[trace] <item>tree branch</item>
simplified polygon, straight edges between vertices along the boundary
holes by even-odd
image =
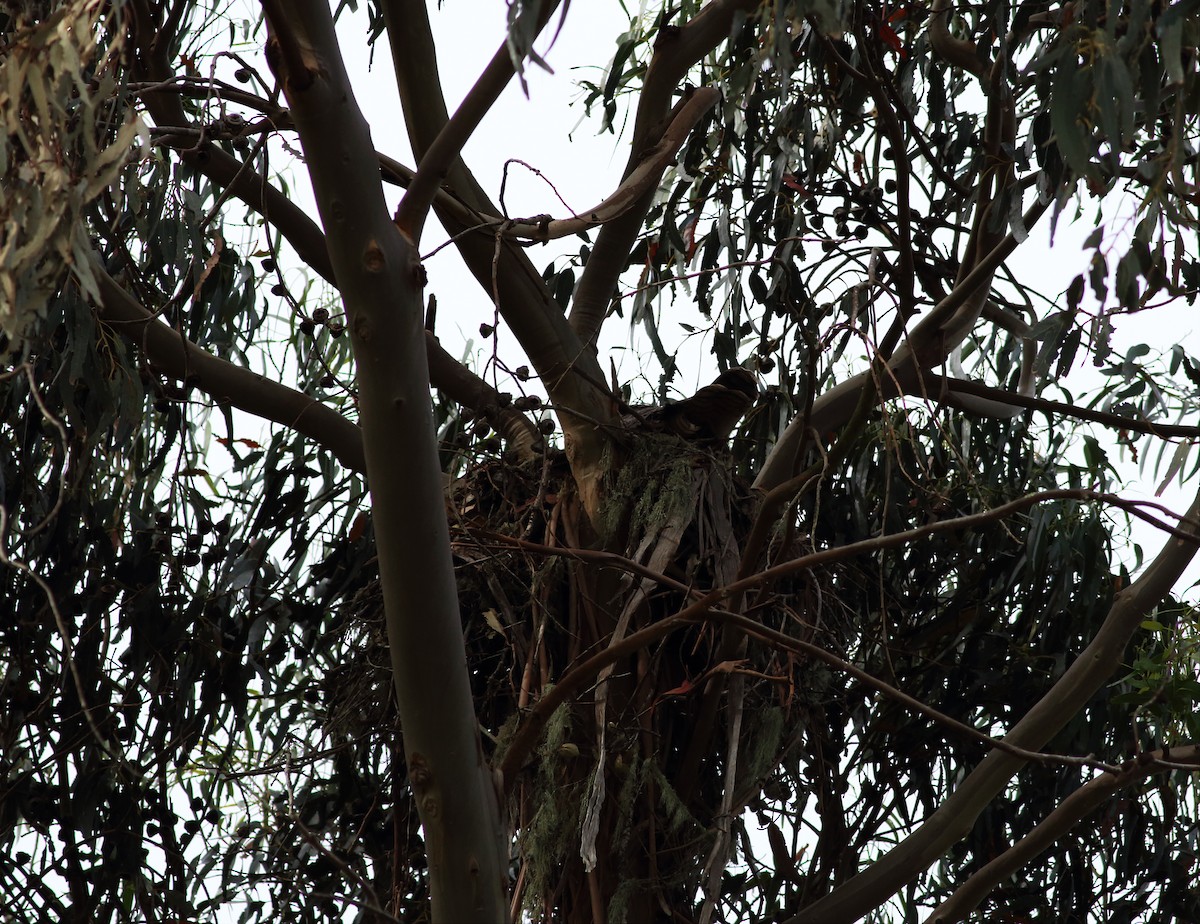
[[[603,427],[616,415],[616,406],[604,384],[606,379],[593,352],[582,345],[525,252],[501,237],[465,233],[480,223],[478,218],[466,223],[460,210],[444,207],[445,196],[433,196],[432,206],[478,283],[497,301],[497,308],[534,366],[558,412],[570,464],[588,516],[597,514],[608,439]],[[440,82],[427,10],[422,0],[391,0],[382,4],[398,86],[410,140],[417,159],[423,159],[449,120]],[[460,158],[443,165],[446,184],[456,197],[479,217],[501,214]],[[555,3],[542,10],[541,22],[548,20]]]
[[[494,422],[496,431],[516,453],[519,460],[528,461],[536,456],[544,442],[534,423],[523,413],[506,402],[492,385],[471,371],[445,351],[431,332],[425,331],[426,352],[430,377],[436,388],[460,406],[481,414],[490,414]]]
[[[1147,420],[1123,416],[1063,402],[1025,395],[973,381],[930,373],[923,377],[930,396],[952,406],[961,406],[955,395],[973,395],[1003,404],[1040,411],[1047,414],[1094,422],[1107,427],[1165,438],[1200,439],[1200,426],[1162,424]]]
[[[884,903],[968,834],[981,812],[1026,762],[1018,757],[993,750],[926,821],[880,859],[790,919],[788,924],[850,924]],[[1162,601],[1196,554],[1199,541],[1191,525],[1192,534],[1175,534],[1137,580],[1118,594],[1097,635],[1060,678],[1003,739],[1030,751],[1040,748],[1085,706],[1121,663],[1127,645],[1148,613]],[[1200,515],[1200,492],[1183,518],[1192,525]]]
[[[508,48],[500,47],[453,115],[440,128],[429,147],[418,155],[416,176],[399,204],[394,221],[415,243],[420,241],[422,229],[435,196],[454,164],[459,161],[461,150],[475,129],[491,109],[515,73],[515,66]],[[544,26],[560,0],[548,0],[540,5],[538,29]]]
[[[322,231],[303,210],[257,172],[202,136],[199,144],[177,147],[177,153],[184,164],[226,188],[270,222],[285,236],[302,260],[329,282],[335,282]],[[134,63],[134,75],[148,86],[137,88],[154,123],[159,127],[192,126],[182,105],[180,90],[174,83],[178,78],[169,67],[165,51],[170,36],[163,36],[149,4],[138,0],[135,36],[143,50]]]
[[[703,115],[721,96],[714,88],[702,88],[689,94],[680,102],[662,137],[633,172],[621,182],[615,191],[591,209],[584,210],[570,218],[556,219],[548,215],[519,219],[510,219],[473,212],[443,189],[439,191],[434,203],[454,213],[463,224],[471,225],[471,231],[487,236],[492,241],[498,233],[506,239],[524,239],[543,242],[573,235],[607,223],[625,214],[646,191],[655,189],[663,172],[672,162],[691,130]],[[416,173],[386,155],[380,155],[381,165],[400,185],[411,187]]]
[[[508,918],[506,887],[508,845],[491,776],[482,755],[468,674],[428,388],[422,290],[425,276],[414,244],[390,221],[368,126],[353,96],[327,0],[298,0],[268,19],[268,60],[286,94],[296,122],[327,239],[330,257],[347,312],[359,388],[360,420],[370,487],[387,637],[409,778],[423,827],[429,870],[432,920],[500,924]]]
[[[323,231],[303,210],[262,175],[205,138],[196,146],[175,148],[182,161],[231,193],[270,223],[296,251],[301,260],[333,286],[337,286]],[[431,384],[462,406],[476,412],[492,407],[500,408],[499,392],[443,350],[431,335],[426,337]],[[135,88],[145,99],[148,111],[159,126],[185,126],[189,124],[178,96],[184,92],[197,92],[196,87],[181,87],[175,83],[175,77],[158,66],[152,67],[143,62],[142,73],[149,81]],[[537,439],[534,426],[525,415],[510,407],[500,409],[499,431],[523,457],[528,457]],[[275,109],[267,117],[284,119],[291,128],[291,114],[285,109]]]
[[[978,56],[976,47],[973,42],[955,37],[949,32],[949,18],[951,14],[948,0],[934,0],[930,11],[929,32],[930,44],[934,51],[952,65],[967,71],[977,77],[983,84],[987,71],[987,66]]]
[[[1200,772],[1200,746],[1190,745],[1171,751],[1166,749],[1142,754],[1117,771],[1110,771],[1086,783],[1070,795],[1027,835],[998,857],[976,872],[928,917],[926,924],[951,924],[965,919],[986,897],[995,886],[1018,872],[1020,868],[1042,853],[1115,793],[1152,774],[1178,768],[1180,764],[1191,764]]]
[[[90,263],[101,293],[99,318],[139,345],[152,365],[175,380],[192,382],[219,403],[227,403],[256,416],[279,423],[309,437],[333,453],[338,460],[349,469],[364,474],[366,470],[359,428],[335,410],[312,397],[217,357],[190,341],[155,317],[107,273],[99,256],[93,252]]]

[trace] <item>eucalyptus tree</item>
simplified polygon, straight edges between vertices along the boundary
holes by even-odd
[[[458,107],[448,106],[438,73],[457,48],[437,46],[424,0],[379,0],[356,39],[325,2],[264,3],[239,22],[220,3],[49,0],[8,6],[0,61],[3,380],[0,541],[3,570],[0,868],[6,920],[138,920],[747,921],[961,920],[980,907],[989,920],[1200,920],[1196,865],[1196,610],[1172,593],[1196,551],[1200,501],[1183,513],[1125,499],[1110,455],[1122,447],[1172,483],[1194,473],[1200,369],[1184,343],[1114,349],[1119,335],[1196,296],[1198,21],[1195,1],[879,5],[848,0],[685,0],[633,12],[599,80],[581,83],[586,123],[628,158],[617,185],[585,211],[514,218],[463,158],[464,145],[507,85],[546,63],[557,28],[595,14],[582,4],[509,0],[507,36]],[[442,342],[433,298],[446,273],[423,232],[436,219],[492,305],[480,328],[492,351],[474,371]],[[344,61],[370,52],[398,89],[411,152],[376,150]],[[1042,228],[1093,227],[1065,292],[1038,286]],[[1161,549],[1146,559],[1124,537],[1131,514],[1161,527]],[[646,346],[633,371],[607,356],[621,322]],[[685,396],[685,356],[703,355],[714,382]],[[290,185],[312,185],[315,214],[293,201]]]

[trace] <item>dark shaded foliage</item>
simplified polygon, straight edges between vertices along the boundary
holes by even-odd
[[[366,489],[324,450],[283,427],[264,438],[230,409],[156,370],[117,326],[99,323],[79,285],[66,277],[0,380],[0,484],[5,512],[0,627],[0,890],[12,921],[194,920],[234,906],[242,920],[338,921],[353,907],[363,920],[423,920],[428,882],[423,842],[398,740]],[[842,30],[822,29],[779,3],[747,18],[694,80],[719,80],[725,97],[693,134],[629,261],[628,294],[612,306],[648,335],[645,377],[665,401],[680,375],[664,320],[694,300],[683,332],[710,336],[716,365],[755,367],[767,388],[726,449],[631,428],[611,488],[610,547],[646,564],[669,532],[677,545],[655,570],[702,591],[731,581],[756,509],[750,483],[785,426],[909,318],[928,311],[952,286],[988,153],[965,73],[931,52],[923,11],[846,4]],[[936,807],[986,751],[807,654],[734,640],[701,622],[648,647],[613,676],[603,730],[609,751],[600,864],[693,920],[713,883],[704,866],[723,822],[738,854],[715,878],[715,899],[729,920],[781,920],[848,879]],[[1161,364],[1145,349],[1110,355],[1111,319],[1168,295],[1193,301],[1200,278],[1194,239],[1196,54],[1190,4],[1083,4],[1042,34],[1022,31],[1031,18],[1064,11],[1038,2],[964,8],[955,27],[1007,63],[1022,109],[1012,157],[1022,181],[1002,191],[991,218],[1002,231],[1020,223],[1022,200],[1042,193],[1063,222],[1082,196],[1124,189],[1144,198],[1124,255],[1098,235],[1088,271],[1032,325],[1041,375],[1062,378],[1088,353],[1106,377],[1097,397],[1115,414],[1160,422],[1194,409],[1197,362],[1181,347]],[[1036,506],[1023,516],[812,569],[748,593],[744,609],[763,625],[831,652],[955,719],[999,736],[1045,693],[1095,632],[1130,573],[1111,514],[1066,500]],[[488,757],[503,755],[518,717],[613,632],[601,599],[633,600],[638,583],[627,571],[576,561],[581,515],[559,450],[521,467],[505,454],[488,415],[435,395],[473,695]],[[107,269],[178,332],[211,352],[282,377],[353,417],[355,401],[341,311],[284,273],[278,236],[242,246],[235,211],[215,209],[221,190],[171,157],[195,140],[160,134],[156,156],[134,165],[84,215]],[[936,395],[870,412],[843,445],[816,433],[801,463],[814,465],[836,444],[845,455],[797,500],[758,565],[967,515],[1048,487],[1108,485],[1112,469],[1093,435],[1032,412],[1001,421],[952,409]],[[1195,792],[1182,772],[1131,791],[990,896],[988,920],[1197,921]],[[513,877],[529,914],[548,917],[582,906],[579,832],[600,747],[592,692],[556,717],[515,787]],[[1130,673],[1071,720],[1049,750],[1110,760],[1195,736],[1194,612],[1170,600],[1131,659]],[[1027,769],[938,867],[910,887],[894,915],[912,920],[1024,834],[1091,776],[1087,768],[1054,764]],[[666,22],[626,41],[588,101],[612,125]],[[1021,338],[998,325],[972,339],[971,373],[1012,388],[1021,376]],[[653,587],[631,613],[629,632],[671,616],[686,603],[679,587]],[[553,296],[567,309],[591,243],[545,270]],[[245,139],[222,136],[212,101],[199,94],[184,109],[225,153],[246,155]],[[1019,276],[1000,276],[993,299],[1011,314],[1031,314],[1035,295]],[[704,717],[702,690],[737,677],[740,706]],[[194,55],[208,38],[200,5],[185,47]],[[1101,301],[1090,319],[1077,311],[1086,288]],[[728,738],[736,717],[739,766],[730,768]],[[267,149],[246,160],[268,177]],[[113,112],[139,104],[123,90]],[[1187,451],[1167,471],[1187,473]]]

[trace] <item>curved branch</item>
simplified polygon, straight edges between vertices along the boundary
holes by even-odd
[[[972,74],[984,82],[988,67],[978,56],[976,47],[973,42],[953,36],[949,30],[949,18],[951,14],[949,7],[949,0],[934,0],[930,11],[929,32],[930,44],[934,51],[951,64]]]
[[[203,137],[197,146],[175,148],[182,161],[234,195],[270,223],[296,251],[300,259],[331,285],[337,286],[323,231],[309,215],[262,175]],[[501,405],[498,392],[443,350],[429,334],[426,338],[427,356],[431,384],[462,406],[476,412]],[[198,88],[190,83],[176,84],[176,77],[143,60],[140,71],[152,81],[133,87],[145,99],[148,111],[159,126],[186,126],[189,122],[178,97],[183,93],[199,93]],[[498,432],[511,441],[522,457],[528,457],[538,440],[535,427],[526,416],[510,407],[501,410]],[[267,116],[291,128],[291,113],[277,106]],[[386,168],[393,165],[379,155]],[[361,464],[350,466],[363,472]]]
[[[1193,770],[1200,771],[1200,746],[1192,745],[1170,751],[1166,749],[1145,753],[1116,771],[1109,771],[1085,784],[1072,793],[1026,836],[970,877],[926,919],[926,924],[951,924],[965,919],[985,898],[996,885],[1018,872],[1021,867],[1042,853],[1115,793],[1151,775],[1191,764]]]
[[[152,82],[131,82],[124,87],[127,92],[138,95],[153,93],[172,92],[184,97],[206,101],[215,99],[224,102],[235,103],[259,112],[265,120],[273,123],[280,128],[291,127],[290,114],[276,103],[244,89],[216,78],[200,77],[189,75],[173,75],[165,80]]]
[[[192,382],[219,403],[227,403],[256,416],[284,425],[312,439],[333,453],[338,460],[350,470],[366,474],[360,429],[332,408],[307,395],[217,357],[190,341],[161,321],[139,303],[107,273],[98,255],[93,253],[90,258],[91,269],[97,280],[101,297],[99,317],[139,345],[148,359],[155,367],[176,380]]]
[[[308,214],[258,172],[208,140],[197,129],[201,144],[175,148],[182,161],[237,197],[271,223],[304,262],[331,285],[337,285],[322,229]],[[443,350],[433,335],[425,334],[431,385],[462,406],[476,412],[498,408],[498,431],[526,459],[540,440],[532,421],[511,406],[502,408],[498,391]],[[148,7],[139,2],[143,53],[135,68],[147,79],[128,88],[142,96],[153,119],[159,126],[190,126],[179,97],[185,95],[206,98],[211,93],[208,82],[169,73],[161,39],[168,34],[157,28]],[[219,95],[262,110],[264,116],[280,128],[294,128],[290,111],[233,87],[219,83]],[[360,446],[356,451],[358,462],[348,462],[354,455],[337,455],[349,467],[364,474]],[[172,348],[153,330],[153,341],[169,352]],[[380,154],[385,167],[398,166]],[[173,375],[165,364],[156,359],[155,363]],[[183,342],[172,332],[168,332],[175,343]],[[230,376],[244,371],[231,366]],[[204,354],[201,348],[193,344],[191,348]],[[248,407],[239,406],[251,413],[259,413]],[[132,302],[143,313],[145,308]],[[131,314],[124,320],[136,320]]]
[[[1022,767],[1025,760],[994,750],[969,774],[946,801],[926,821],[880,859],[790,919],[788,924],[851,924],[888,900],[969,833],[980,813]],[[1003,739],[1031,751],[1040,748],[1085,706],[1123,661],[1125,649],[1147,613],[1164,599],[1194,557],[1200,540],[1195,534],[1175,533],[1138,579],[1117,595],[1109,613],[1092,641],[1052,687]],[[1200,492],[1183,518],[1191,525],[1200,515]]]
[[[335,283],[322,229],[303,210],[257,172],[201,135],[200,143],[175,148],[182,162],[219,185],[226,188],[277,228],[294,248],[302,260],[330,283]],[[161,127],[193,127],[182,106],[181,89],[167,63],[166,46],[147,4],[139,2],[137,8],[145,8],[140,14],[137,35],[145,51],[135,61],[134,74],[139,80],[137,89],[154,123]]]

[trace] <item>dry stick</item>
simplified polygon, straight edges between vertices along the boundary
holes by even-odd
[[[1057,500],[1095,501],[1118,507],[1142,519],[1166,529],[1181,542],[1193,543],[1200,540],[1200,498],[1182,521],[1192,532],[1168,527],[1141,511],[1144,504],[1109,494],[1084,490],[1058,489],[1028,495],[989,510],[804,555],[708,592],[676,614],[626,637],[620,642],[591,656],[561,678],[533,708],[514,736],[501,762],[500,769],[507,789],[540,737],[541,732],[556,708],[583,691],[602,668],[694,622],[710,618],[744,625],[741,620],[755,626],[754,621],[732,614],[708,615],[716,605],[735,594],[803,570],[809,570],[858,555],[901,546],[936,533],[972,528],[1001,519],[1042,502]],[[553,550],[557,553],[587,559],[600,554],[612,563],[625,562],[625,567],[641,574],[640,566],[609,553],[586,553],[582,550]],[[1143,580],[1144,575],[1118,597],[1125,600]],[[755,633],[773,632],[760,626]],[[523,548],[532,544],[520,543]]]
[[[948,924],[965,919],[997,884],[1013,875],[1024,865],[1042,853],[1116,792],[1152,774],[1185,767],[1193,771],[1200,771],[1200,746],[1190,745],[1173,752],[1166,749],[1146,753],[1086,783],[1069,795],[1043,820],[1030,833],[970,877],[926,919],[926,924]]]
[[[1137,580],[1117,594],[1105,620],[1090,643],[1053,686],[1006,735],[1004,740],[1028,750],[1041,747],[1082,709],[1119,666],[1127,646],[1148,611],[1160,603],[1194,557],[1200,538],[1193,525],[1200,515],[1200,491],[1182,520],[1188,523],[1190,532],[1172,531],[1172,537]],[[979,815],[1026,762],[1011,754],[995,749],[979,764],[932,815],[879,860],[788,920],[788,924],[851,924],[888,900],[970,832]],[[1123,502],[1126,509],[1144,516],[1132,503]]]
[[[735,800],[739,777],[741,738],[745,710],[746,674],[768,680],[765,674],[737,669],[729,675],[720,669],[723,664],[743,662],[750,642],[746,634],[726,629],[719,633],[715,666],[697,680],[705,693],[701,706],[710,710],[703,726],[696,722],[687,757],[697,757],[697,738],[703,736],[704,751],[708,751],[714,734],[717,712],[721,708],[722,690],[726,692],[724,709],[728,717],[725,730],[726,750],[723,772],[723,788],[715,840],[706,865],[708,888],[705,904],[701,911],[701,924],[707,924],[715,910],[722,871],[726,868],[733,845],[731,821],[736,815]],[[731,548],[715,562],[714,577],[721,584],[745,576],[741,570],[741,559],[735,548]],[[733,528],[726,510],[714,503],[706,520],[713,535],[731,535]],[[683,779],[677,775],[686,788],[676,788],[682,800],[689,803],[694,797],[698,763],[686,769],[691,778]],[[743,595],[739,593],[730,602],[728,609],[739,613],[744,610]]]

